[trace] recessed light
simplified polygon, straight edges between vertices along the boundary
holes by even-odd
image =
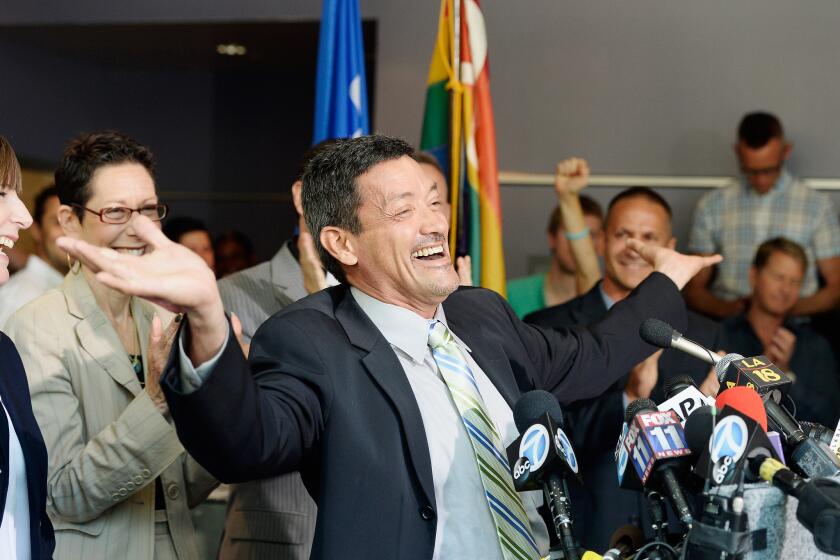
[[[234,43],[229,43],[225,44],[218,44],[216,48],[216,52],[220,55],[231,56],[242,56],[246,54],[247,50],[245,46],[240,44]]]

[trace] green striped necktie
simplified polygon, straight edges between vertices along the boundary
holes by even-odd
[[[519,496],[514,490],[509,465],[503,450],[501,438],[495,425],[487,412],[475,378],[448,328],[440,321],[430,322],[428,343],[431,348],[433,357],[457,407],[471,442],[489,508],[494,520],[504,560],[533,560],[539,558],[539,553],[532,534],[528,518]]]

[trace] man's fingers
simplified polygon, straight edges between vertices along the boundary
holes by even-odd
[[[155,222],[144,216],[140,215],[135,217],[132,226],[134,231],[137,236],[155,249],[157,249],[172,243],[163,233],[160,227]]]
[[[646,261],[651,264],[654,264],[655,248],[644,243],[636,239],[626,239],[626,245],[637,253]]]
[[[712,266],[722,262],[723,258],[720,254],[713,255],[700,257],[703,263],[702,266],[705,267]]]

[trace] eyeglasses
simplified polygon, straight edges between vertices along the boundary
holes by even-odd
[[[770,167],[757,169],[753,168],[741,167],[741,170],[743,174],[749,177],[755,177],[769,175],[775,175],[780,173],[783,167],[783,163],[779,163],[778,165]]]
[[[122,224],[127,223],[135,212],[148,218],[153,221],[160,221],[168,214],[168,206],[165,204],[160,204],[148,205],[140,208],[134,209],[126,207],[111,207],[103,208],[98,211],[76,204],[70,204],[74,207],[91,213],[98,216],[101,222],[108,224]]]

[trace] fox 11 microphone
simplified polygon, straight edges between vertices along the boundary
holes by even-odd
[[[524,394],[515,404],[513,412],[515,424],[521,435],[507,447],[507,452],[516,491],[542,490],[550,510],[554,527],[565,560],[581,560],[581,550],[574,533],[566,480],[570,478],[581,484],[578,461],[570,441],[563,430],[563,415],[556,397],[546,391],[534,390]]]
[[[647,490],[654,490],[666,497],[685,528],[689,529],[693,521],[693,516],[678,478],[683,477],[690,468],[690,459],[686,456],[691,455],[679,417],[673,410],[658,411],[656,405],[651,399],[637,399],[628,406],[625,415],[627,429],[622,444],[626,453],[626,463],[632,466],[633,472],[628,472],[631,466],[624,465],[624,478],[635,475],[641,487]]]

